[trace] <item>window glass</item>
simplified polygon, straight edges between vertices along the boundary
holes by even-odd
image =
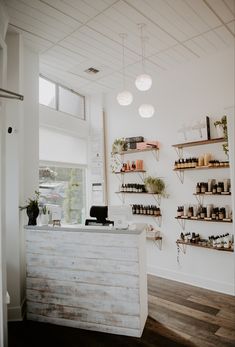
[[[41,208],[46,205],[48,211],[52,212],[53,208],[58,206],[61,210],[62,222],[72,224],[79,224],[84,222],[85,210],[85,168],[56,167],[52,166],[40,166],[39,171],[39,181],[40,203]]]
[[[41,77],[39,77],[39,103],[46,106],[53,108],[56,108],[56,84],[48,80]]]
[[[84,108],[84,97],[73,92],[61,86],[59,86],[59,111],[61,111],[72,115],[82,119],[85,119]]]

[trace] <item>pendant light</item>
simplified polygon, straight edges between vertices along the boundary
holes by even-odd
[[[154,115],[155,111],[154,107],[150,104],[142,104],[139,108],[138,110],[141,117],[144,118],[150,118]]]
[[[143,73],[136,77],[135,84],[138,90],[142,91],[146,91],[150,89],[152,85],[152,80],[151,76],[145,73],[145,42],[146,38],[143,37],[143,29],[145,26],[145,24],[141,23],[143,24],[138,24],[138,27],[140,31],[141,45],[142,66],[142,69]]]
[[[125,65],[124,46],[124,41],[128,34],[122,33],[118,35],[121,37],[122,41],[122,59],[123,85],[123,91],[119,93],[118,92],[117,99],[118,103],[123,106],[127,106],[131,104],[133,100],[133,98],[132,93],[127,90],[126,89],[126,82],[125,69]]]

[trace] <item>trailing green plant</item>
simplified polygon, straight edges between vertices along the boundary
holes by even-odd
[[[28,209],[33,210],[38,208],[39,206],[39,201],[40,193],[39,191],[35,191],[35,196],[33,198],[29,198],[26,202],[26,205],[22,206],[20,206],[20,210]]]
[[[222,144],[223,151],[226,153],[224,154],[228,156],[229,149],[228,146],[228,136],[227,121],[227,117],[225,114],[221,119],[214,122],[214,125],[215,127],[220,126],[222,127],[224,136],[225,143]]]
[[[147,191],[164,196],[166,196],[165,189],[166,188],[165,183],[161,178],[151,176],[147,176],[144,180],[144,183],[146,187]]]

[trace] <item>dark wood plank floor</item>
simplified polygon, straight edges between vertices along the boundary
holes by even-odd
[[[153,347],[195,346],[204,347],[235,347],[235,297],[164,279],[158,277],[148,276],[149,308],[149,316],[141,339],[101,333],[47,324],[28,321],[9,323],[9,347],[36,347],[41,346],[45,347],[49,346],[64,347],[117,347],[121,346],[126,347],[130,346]]]

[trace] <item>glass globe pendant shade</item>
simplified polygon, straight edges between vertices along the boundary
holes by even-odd
[[[131,104],[133,100],[133,96],[132,95],[129,91],[125,90],[123,91],[119,93],[118,92],[117,99],[118,103],[123,106],[126,106]]]
[[[146,91],[150,89],[152,85],[152,79],[150,75],[146,74],[142,74],[138,76],[137,77],[135,81],[135,84],[138,90],[142,91]]]
[[[141,117],[146,118],[151,118],[154,114],[155,110],[153,106],[150,104],[142,104],[139,108],[138,110]]]

